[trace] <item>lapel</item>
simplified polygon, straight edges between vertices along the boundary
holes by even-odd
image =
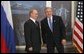
[[[46,16],[45,23],[46,27],[52,32],[48,24],[48,21]]]
[[[58,26],[57,21],[56,16],[55,18],[53,15],[53,32],[55,27],[56,29],[57,24]]]
[[[30,20],[33,26],[34,25],[36,27],[38,26],[30,19]]]
[[[53,31],[54,33],[54,28],[56,28],[57,24],[57,20],[55,16],[52,15],[53,21]],[[51,29],[49,27],[47,17],[45,20],[45,25],[51,32]]]
[[[50,29],[48,23],[47,16],[45,19],[45,26],[49,29]]]

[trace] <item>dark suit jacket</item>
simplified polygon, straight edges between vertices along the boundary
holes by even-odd
[[[65,33],[65,27],[62,20],[60,16],[57,16],[53,15],[53,32],[51,31],[48,25],[47,17],[45,18],[41,21],[41,25],[42,33],[43,43],[51,44],[53,42],[57,43],[61,43],[62,39],[65,39],[65,35],[66,31]]]
[[[29,20],[25,22],[24,27],[24,33],[26,45],[26,49],[27,49],[32,46],[33,47],[38,49],[36,50],[40,50],[41,44],[40,31],[39,24],[37,22],[37,26],[30,18]]]

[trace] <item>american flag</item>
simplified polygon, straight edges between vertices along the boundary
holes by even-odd
[[[73,36],[73,43],[77,49],[79,53],[83,53],[83,1],[78,1],[77,5],[77,9],[76,14],[74,27]]]

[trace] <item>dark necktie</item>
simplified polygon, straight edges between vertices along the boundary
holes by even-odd
[[[36,26],[38,26],[38,22],[36,20],[35,22]]]

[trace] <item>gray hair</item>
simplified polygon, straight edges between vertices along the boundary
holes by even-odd
[[[52,11],[52,8],[51,7],[47,7],[43,10],[46,11],[47,9],[51,9]]]

